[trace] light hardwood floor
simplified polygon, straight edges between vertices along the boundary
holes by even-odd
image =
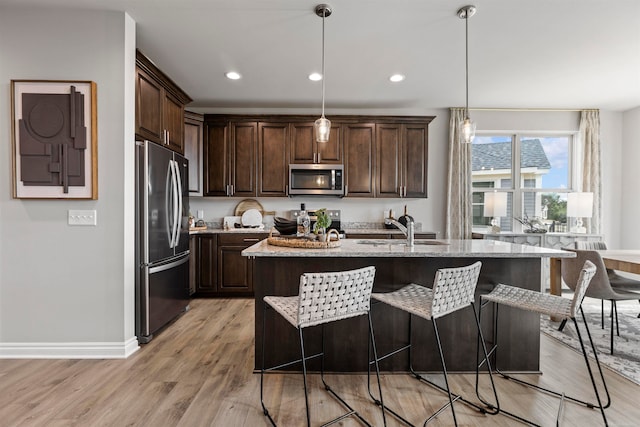
[[[191,310],[127,360],[0,360],[0,426],[183,426],[252,427],[269,425],[260,408],[259,397],[259,375],[253,373],[253,301],[246,299],[197,299],[192,301]],[[541,384],[563,389],[569,394],[591,397],[589,380],[585,376],[581,355],[542,335],[542,369],[545,374],[527,376]],[[444,402],[444,395],[404,375],[390,374],[383,377],[386,402],[403,412],[407,418],[421,425],[425,415]],[[267,377],[271,410],[280,426],[302,426],[305,422],[301,375],[297,374],[272,374]],[[501,404],[546,426],[554,425],[558,400],[498,378]],[[636,426],[640,422],[639,387],[610,371],[605,371],[613,402],[607,413],[610,426]],[[365,378],[361,375],[328,375],[328,382],[376,426],[382,425],[379,409],[367,399]],[[310,398],[315,426],[341,412],[341,408],[319,387],[317,375],[312,377]],[[456,405],[460,426],[508,426],[520,424],[504,416],[484,416],[461,405]],[[603,424],[598,411],[566,403],[562,426],[590,426]],[[471,399],[474,395],[473,375],[453,375],[452,387]],[[444,411],[432,425],[452,426],[450,411]],[[337,425],[354,426],[361,425],[352,418]],[[402,425],[393,419],[388,419],[388,426]]]

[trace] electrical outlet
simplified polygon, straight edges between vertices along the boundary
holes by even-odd
[[[97,210],[68,210],[68,225],[97,226]]]
[[[202,210],[197,210],[197,218],[199,219],[203,219],[204,217],[204,211]]]

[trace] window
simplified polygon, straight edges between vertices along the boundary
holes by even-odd
[[[492,218],[485,215],[485,192],[492,191],[507,193],[507,215],[497,219],[502,230],[519,232],[523,227],[513,218],[537,220],[550,231],[567,231],[566,205],[567,195],[574,187],[572,180],[573,166],[572,161],[574,134],[515,134],[511,135],[477,135],[472,144],[473,229],[477,231],[487,231]]]

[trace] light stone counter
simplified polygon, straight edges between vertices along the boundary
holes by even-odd
[[[404,239],[341,239],[341,247],[326,249],[313,249],[293,248],[269,245],[265,239],[242,251],[242,255],[250,257],[336,257],[340,258],[369,257],[408,257],[423,258],[427,257],[468,258],[541,258],[552,257],[556,258],[575,257],[575,253],[567,251],[487,240],[447,240],[443,239],[433,240],[424,240],[416,239],[414,247],[407,247]]]

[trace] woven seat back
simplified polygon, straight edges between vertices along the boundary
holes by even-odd
[[[432,311],[432,318],[438,318],[465,307],[474,302],[475,292],[482,263],[479,261],[471,265],[463,267],[439,269],[436,273],[433,289]]]
[[[302,273],[300,280],[298,318],[298,326],[302,328],[361,315],[368,313],[370,306],[370,297],[372,292],[376,268],[372,266],[354,270],[338,272],[314,273]]]
[[[597,268],[595,264],[586,259],[581,270],[575,287],[574,296],[572,300],[570,312],[572,318],[575,318],[585,296],[588,288],[592,279],[596,275]]]

